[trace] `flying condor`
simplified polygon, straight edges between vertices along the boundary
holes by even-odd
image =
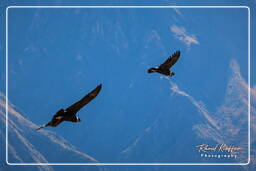
[[[83,107],[96,97],[100,91],[102,87],[102,85],[100,84],[93,90],[85,96],[80,100],[75,103],[67,108],[68,109],[61,109],[55,114],[50,122],[36,129],[37,130],[44,128],[48,126],[54,127],[58,126],[61,122],[65,121],[74,122],[80,122],[81,120],[76,115],[77,112]]]
[[[180,51],[176,51],[176,52],[171,55],[173,56],[171,56],[162,64],[158,67],[156,68],[152,68],[148,69],[148,73],[158,72],[159,73],[163,74],[167,76],[171,76],[175,75],[175,73],[170,71],[170,68],[176,63],[180,56]]]

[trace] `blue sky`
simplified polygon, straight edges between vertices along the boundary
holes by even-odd
[[[230,71],[229,66],[231,61],[235,60],[239,64],[242,76],[246,81],[248,77],[248,12],[247,8],[226,9],[191,9],[187,8],[165,9],[78,9],[18,9],[12,8],[8,11],[9,31],[9,98],[26,118],[39,125],[48,122],[55,113],[61,108],[66,108],[101,83],[103,87],[98,97],[77,114],[83,121],[77,124],[65,123],[56,128],[47,128],[61,135],[73,144],[80,147],[82,151],[86,152],[103,160],[114,158],[115,153],[124,148],[134,140],[133,134],[137,136],[137,132],[153,122],[156,116],[170,112],[172,107],[169,102],[170,92],[169,80],[159,74],[147,74],[147,69],[162,63],[170,55],[177,50],[181,51],[181,58],[173,68],[176,75],[169,79],[174,83],[178,85],[180,89],[188,93],[196,99],[203,102],[210,112],[215,112],[223,102]],[[116,145],[112,154],[101,152]],[[187,5],[185,0],[181,4],[169,2],[167,3],[173,5]],[[222,1],[223,4],[232,5],[232,1]],[[105,145],[100,146],[108,136],[111,140],[107,140]],[[124,137],[128,137],[125,143],[121,140]],[[196,5],[200,5],[202,1],[196,1]],[[74,131],[83,130],[75,135]],[[254,80],[251,85],[255,85]]]

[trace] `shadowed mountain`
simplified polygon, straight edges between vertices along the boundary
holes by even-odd
[[[93,158],[85,153],[81,152],[60,136],[50,131],[43,130],[39,132],[35,131],[38,126],[23,117],[20,113],[16,111],[15,106],[9,102],[8,109],[9,113],[8,124],[8,162],[11,163],[95,163],[98,161]],[[6,110],[5,103],[5,97],[2,93],[0,96],[0,114],[1,142],[5,142],[5,110]],[[26,170],[59,170],[70,170],[76,166],[70,166],[66,167],[60,166],[47,166],[39,165],[37,166],[20,166]],[[102,167],[92,166],[81,166],[78,168],[75,169],[87,170],[106,170]],[[5,156],[5,143],[1,144],[1,156]],[[3,168],[10,170],[14,169],[15,171],[15,166],[8,166],[6,163]],[[1,162],[5,163],[5,158],[2,158]]]
[[[191,96],[183,91],[180,90],[176,84],[170,82],[172,93],[170,97],[170,101],[164,102],[162,103],[168,103],[171,101],[172,103],[169,108],[168,112],[158,114],[155,120],[144,129],[131,145],[126,148],[122,151],[122,160],[133,162],[159,162],[164,163],[195,162],[203,162],[205,161],[200,155],[196,149],[196,146],[206,142],[210,144],[214,144],[216,142],[210,138],[206,141],[197,135],[194,126],[200,124],[205,124],[210,128],[215,130],[218,126],[215,121],[202,103],[197,101]],[[214,137],[220,137],[219,133],[215,131]],[[217,162],[211,159],[211,160],[207,162]]]
[[[121,152],[121,160],[133,162],[219,162],[240,162],[247,163],[248,135],[248,86],[246,82],[241,76],[239,67],[235,60],[231,60],[230,67],[229,78],[224,99],[224,103],[214,112],[208,111],[206,105],[202,102],[197,100],[189,94],[184,91],[180,90],[178,86],[169,80],[171,92],[170,97],[171,102],[169,112],[159,114],[155,120],[143,130],[131,144]],[[243,149],[240,152],[231,154],[238,154],[237,159],[213,159],[201,158],[195,146],[203,143],[213,145],[222,143],[239,146]],[[251,135],[256,132],[255,119],[256,93],[255,89],[251,89],[251,97],[252,101],[251,106],[251,124],[252,131]],[[251,161],[252,163],[248,166],[244,167],[247,170],[251,170],[255,165],[255,151],[252,150]],[[251,138],[251,145],[255,147],[255,138]],[[237,170],[243,170],[242,167],[236,167]]]
[[[243,149],[240,155],[241,157],[237,159],[239,163],[240,162],[248,162],[248,151],[247,153],[248,145],[248,89],[248,85],[244,78],[242,77],[240,72],[240,68],[238,64],[235,60],[232,60],[230,64],[231,71],[229,80],[227,85],[226,92],[223,105],[220,106],[214,114],[214,117],[219,126],[218,130],[221,134],[225,142],[229,144],[237,144]],[[251,103],[250,108],[251,112],[250,119],[251,139],[250,137],[251,147],[251,160],[249,165],[244,167],[246,170],[250,170],[256,167],[256,153],[255,148],[256,140],[255,136],[256,130],[256,91],[255,87],[250,89],[251,97]],[[204,127],[198,127],[199,136],[206,138],[213,133],[213,131]],[[216,139],[216,141],[220,142],[220,139]],[[208,131],[208,135],[204,133]]]

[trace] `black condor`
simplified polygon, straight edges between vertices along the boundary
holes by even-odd
[[[80,100],[75,103],[66,109],[60,109],[53,117],[51,121],[44,125],[36,129],[38,130],[44,128],[48,126],[54,127],[58,126],[61,122],[65,121],[74,122],[80,122],[81,120],[76,115],[77,112],[83,107],[96,97],[100,91],[102,87],[102,85],[100,84],[93,90],[85,96]]]
[[[157,73],[163,74],[167,76],[171,76],[175,75],[175,73],[170,71],[170,68],[176,63],[180,56],[180,51],[176,51],[173,55],[172,53],[172,57],[171,55],[163,64],[162,63],[159,67],[153,68],[148,69],[148,73],[159,72]]]

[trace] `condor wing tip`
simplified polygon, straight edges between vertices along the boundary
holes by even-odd
[[[37,131],[41,129],[47,127],[44,125],[42,126],[41,126],[38,128],[36,128],[36,132]]]
[[[40,127],[35,129],[37,130],[36,131],[40,130],[42,128]]]

